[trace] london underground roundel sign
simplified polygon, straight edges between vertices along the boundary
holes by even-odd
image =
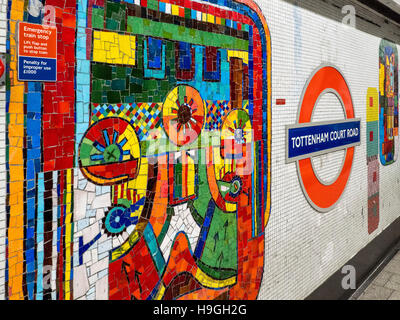
[[[345,189],[350,176],[356,146],[360,145],[360,119],[356,119],[350,90],[341,72],[333,66],[321,66],[312,75],[306,86],[301,100],[298,114],[297,123],[286,127],[286,163],[296,162],[300,182],[306,198],[315,209],[322,212],[330,211],[336,204],[342,195]],[[334,180],[328,183],[320,179],[312,164],[312,157],[344,149],[346,151],[340,172]],[[345,120],[339,120],[320,122],[312,122],[313,112],[321,96],[327,93],[332,93],[336,95],[344,108]]]

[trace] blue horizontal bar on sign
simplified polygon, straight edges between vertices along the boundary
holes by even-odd
[[[56,81],[57,71],[57,61],[56,59],[36,57],[32,57],[18,56],[18,80],[23,81],[41,81],[52,82]]]
[[[343,149],[354,146],[359,145],[361,140],[360,119],[352,119],[348,120],[313,123],[304,123],[286,127],[287,133],[286,162],[291,162]]]

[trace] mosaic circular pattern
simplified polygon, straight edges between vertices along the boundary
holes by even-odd
[[[107,235],[114,236],[123,235],[129,226],[133,227],[137,224],[138,220],[138,216],[132,215],[130,209],[121,206],[117,206],[112,208],[107,212],[105,217],[103,220],[103,227]]]
[[[201,97],[199,92],[195,88],[184,85],[176,86],[168,95],[163,105],[163,122],[164,128],[170,140],[179,147],[194,142],[199,135],[203,126],[205,115],[205,104]]]
[[[234,198],[238,196],[242,190],[242,186],[243,184],[240,178],[241,177],[234,177],[231,183],[230,189],[229,192],[230,196]]]
[[[135,178],[139,170],[140,160],[140,147],[136,133],[130,123],[120,118],[112,117],[98,121],[94,124],[86,131],[79,148],[79,162],[81,170],[87,179],[98,185],[111,185],[121,183]]]
[[[221,140],[221,153],[224,158],[229,159],[237,159],[243,157],[243,148],[245,144],[252,142],[252,128],[250,118],[247,112],[241,109],[237,109],[230,112],[227,116],[223,123],[222,127]]]

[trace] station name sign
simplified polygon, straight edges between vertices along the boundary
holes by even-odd
[[[57,73],[57,28],[54,26],[47,26],[22,22],[19,22],[18,29],[18,80],[23,81],[43,81],[52,82],[56,81]]]
[[[287,143],[286,162],[288,163],[307,158],[344,149],[351,147],[361,145],[360,130],[360,119],[348,119],[350,120],[309,123],[305,123],[288,126],[286,128]]]

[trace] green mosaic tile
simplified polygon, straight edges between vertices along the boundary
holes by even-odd
[[[219,34],[213,34],[200,30],[190,29],[180,26],[147,20],[138,17],[128,16],[128,22],[127,31],[137,34],[159,37],[181,41],[194,44],[212,46],[229,49],[244,50],[248,51],[248,41],[225,35]]]
[[[107,1],[106,12],[106,29],[110,30],[121,31],[125,31],[126,29],[126,6],[127,5],[118,3]]]
[[[92,64],[92,73],[93,77],[101,79],[108,80],[112,79],[112,70],[111,66],[104,64]]]
[[[93,8],[92,11],[92,27],[94,28],[103,29],[104,25],[104,9],[102,8]]]
[[[156,0],[147,0],[147,8],[149,9],[158,11],[158,1]]]

